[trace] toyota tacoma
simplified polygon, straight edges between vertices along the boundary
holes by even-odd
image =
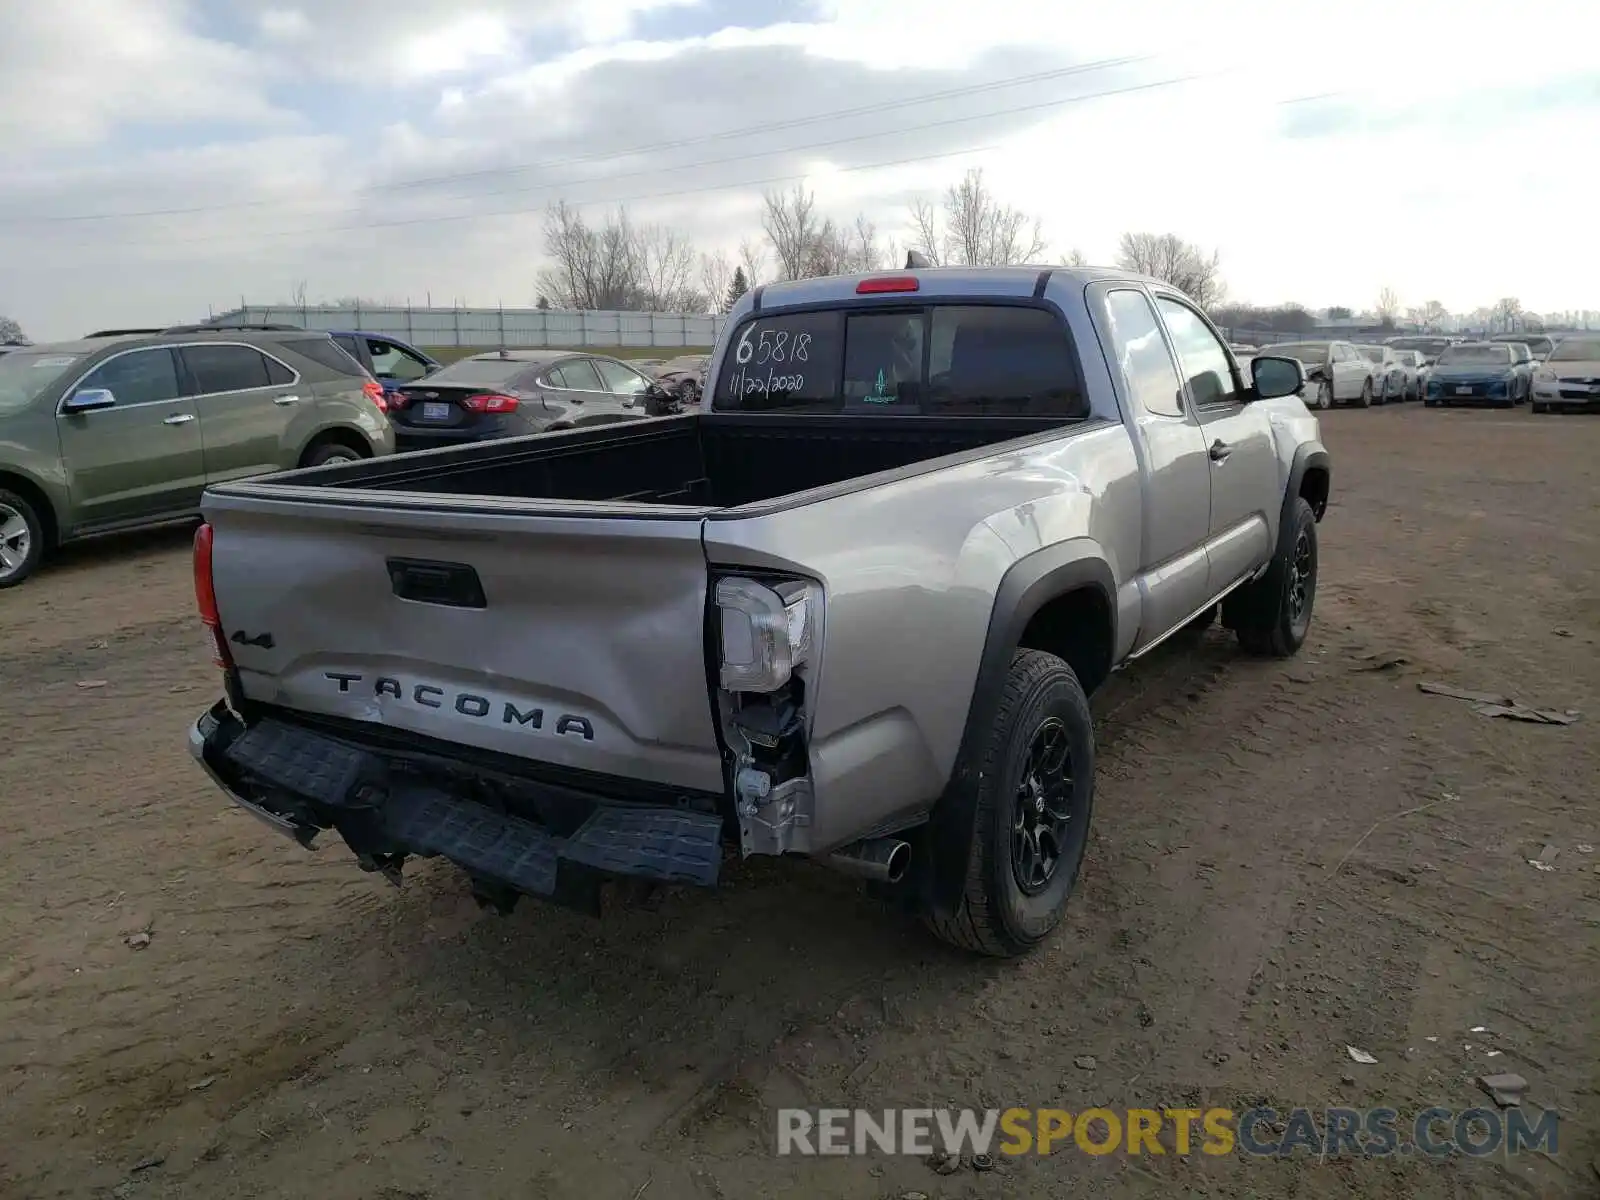
[[[1308,636],[1318,572],[1318,524],[1329,500],[1330,466],[1298,361],[1261,354],[1244,374],[1209,320],[1184,295],[1147,277],[1073,268],[919,269],[769,284],[739,300],[712,355],[700,408],[685,414],[232,481],[208,488],[194,553],[197,597],[225,693],[190,729],[189,750],[232,800],[303,845],[334,829],[365,868],[399,882],[408,857],[444,857],[463,868],[480,903],[504,910],[523,894],[591,908],[609,877],[715,885],[727,855],[806,856],[870,880],[952,942],[983,954],[1017,956],[1059,923],[1084,855],[1093,797],[1095,747],[1088,698],[1116,668],[1219,619],[1247,652],[1288,657]]]

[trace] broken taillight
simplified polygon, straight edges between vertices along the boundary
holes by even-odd
[[[194,582],[197,606],[202,621],[211,634],[214,666],[226,669],[232,666],[231,654],[222,629],[216,598],[213,577],[213,527],[208,523],[202,523],[195,532],[193,560]]]

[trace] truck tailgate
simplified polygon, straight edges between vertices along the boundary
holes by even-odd
[[[213,580],[222,621],[247,699],[295,710],[361,721],[559,766],[704,791],[721,791],[724,779],[709,697],[704,646],[707,575],[700,510],[654,507],[622,515],[575,503],[570,514],[533,514],[487,499],[339,491],[310,500],[269,498],[240,490],[206,495],[204,513],[213,528]]]

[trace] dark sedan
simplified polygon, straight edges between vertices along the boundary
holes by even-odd
[[[410,450],[570,429],[648,416],[644,397],[652,381],[631,367],[608,357],[553,351],[500,350],[463,359],[400,389],[390,403],[390,419],[396,434],[397,449]]]
[[[1531,380],[1512,347],[1506,343],[1469,342],[1448,346],[1434,363],[1426,385],[1425,405],[1431,406],[1465,403],[1510,407],[1526,400]]]

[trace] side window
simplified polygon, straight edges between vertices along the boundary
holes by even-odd
[[[78,389],[107,388],[114,394],[117,407],[174,400],[180,396],[176,364],[171,350],[163,347],[126,353],[109,360],[94,370],[78,385]]]
[[[1107,293],[1107,306],[1111,317],[1113,350],[1129,391],[1148,412],[1177,418],[1183,416],[1181,384],[1152,308],[1142,292],[1123,289]]]
[[[1078,382],[1077,366],[1068,334],[1050,311],[1010,306],[945,305],[932,308],[926,411],[932,414],[1078,418],[1089,415],[1089,407]]]
[[[1346,363],[1352,361],[1353,353],[1347,347],[1336,344],[1331,347],[1330,353],[1332,362]]]
[[[366,344],[373,363],[373,373],[403,382],[411,382],[421,378],[427,373],[427,367],[420,359],[408,354],[392,343],[368,338]]]
[[[365,369],[365,363],[357,339],[349,335],[336,335],[333,339],[335,343]]]
[[[601,381],[590,360],[584,359],[573,359],[563,363],[551,373],[553,378],[558,377],[563,381],[557,385],[572,390],[585,391],[603,391]]]
[[[1157,303],[1172,338],[1195,404],[1201,408],[1234,403],[1238,400],[1232,365],[1223,346],[1200,317],[1188,306],[1166,297],[1158,297]]]
[[[649,387],[648,381],[634,370],[619,363],[603,359],[596,359],[592,362],[598,370],[607,391],[620,395],[638,395]]]
[[[294,373],[286,366],[277,359],[264,355],[269,382],[273,386],[284,386],[294,382]]]
[[[921,310],[909,312],[854,314],[846,322],[842,392],[845,409],[920,411],[923,392],[922,370],[924,318]]]
[[[186,346],[180,351],[201,395],[229,392],[270,386],[265,357],[250,347],[235,345]]]

